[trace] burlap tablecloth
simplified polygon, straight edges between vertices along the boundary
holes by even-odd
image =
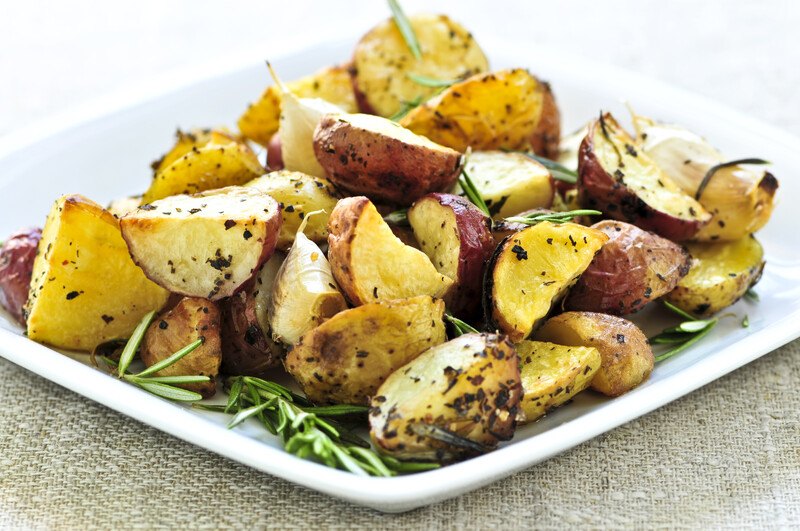
[[[460,498],[401,515],[386,515],[346,504],[255,471],[185,443],[93,403],[0,359],[0,527],[79,528],[309,527],[476,528],[654,527],[792,527],[800,524],[800,341],[795,342],[661,409],[538,466]],[[350,32],[360,32],[386,13],[383,3],[363,0],[344,13],[340,3],[297,0],[280,7],[260,1],[239,2],[236,9],[194,1],[121,3],[102,13],[85,0],[49,5],[44,15],[38,4],[8,3],[0,20],[0,61],[0,133],[89,97],[209,54],[221,55],[239,47],[264,43],[265,49],[300,31],[311,41],[324,31],[320,24],[346,20]],[[500,31],[526,39],[533,55],[540,43],[632,68],[713,97],[800,135],[800,105],[795,98],[800,81],[800,13],[790,1],[641,2],[632,0],[583,2],[443,2],[435,8],[454,14],[477,34]],[[430,7],[421,0],[403,0],[409,11]]]

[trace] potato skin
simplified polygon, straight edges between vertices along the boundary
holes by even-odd
[[[251,286],[221,302],[222,324],[221,332],[222,344],[221,372],[230,375],[244,375],[262,377],[273,367],[280,365],[282,349],[270,339],[268,331],[264,331],[257,317],[255,295],[260,286],[255,282],[251,282]]]
[[[400,205],[408,205],[429,192],[444,191],[454,184],[460,171],[461,157],[457,151],[436,144],[402,129],[397,124],[380,118],[367,115],[342,115],[326,115],[320,120],[314,135],[314,153],[332,183],[352,194],[365,195],[375,200]]]
[[[684,247],[625,222],[605,220],[591,226],[609,235],[609,239],[570,291],[564,305],[569,310],[591,311],[616,315],[625,315],[639,311],[649,302],[670,292],[689,271],[691,257]]]
[[[268,171],[278,171],[284,169],[284,164],[282,156],[282,147],[279,133],[275,132],[270,139],[267,145],[267,157]]]
[[[595,390],[612,397],[624,394],[648,379],[653,369],[655,361],[652,350],[645,335],[634,323],[620,317],[591,312],[566,312],[548,320],[534,335],[534,340],[545,341],[562,345],[594,347],[599,351],[602,359],[601,366],[592,381],[591,387]]]
[[[512,344],[503,336],[492,334],[465,334],[425,352],[387,378],[372,400],[369,419],[371,439],[378,450],[400,459],[448,461],[474,455],[495,447],[499,441],[510,439],[513,435],[522,392],[519,369],[519,359]],[[448,443],[430,435],[430,427],[448,431],[475,444],[467,446]]]
[[[689,272],[665,298],[671,303],[687,312],[700,317],[708,317],[735,303],[753,286],[759,281],[765,264],[762,246],[751,234],[736,241],[711,243],[687,243],[688,252],[693,256],[693,262]]]
[[[27,228],[19,231],[8,237],[0,248],[0,305],[8,311],[21,325],[25,324],[23,309],[28,298],[34,261],[42,232],[40,228]]]
[[[208,382],[175,385],[200,393],[205,399],[216,393],[215,377],[218,373],[222,357],[222,345],[220,337],[220,313],[216,304],[206,299],[185,297],[173,308],[155,319],[148,329],[143,339],[140,356],[144,364],[149,367],[166,358],[195,340],[202,339],[203,343],[193,351],[171,366],[153,374],[160,376],[195,375],[208,376],[212,379]]]
[[[542,109],[537,126],[530,139],[531,149],[537,154],[555,161],[559,157],[560,151],[560,143],[561,121],[560,112],[551,87],[549,83],[545,82],[541,82],[543,98]],[[559,184],[564,181],[558,181]]]
[[[445,303],[426,296],[367,304],[341,312],[305,334],[286,356],[285,369],[296,379],[309,399],[319,404],[369,404],[370,398],[389,375],[418,356],[424,350],[442,343],[446,340],[443,318]]]

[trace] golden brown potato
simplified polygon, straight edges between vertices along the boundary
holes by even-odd
[[[639,311],[648,303],[670,292],[689,271],[691,257],[683,247],[668,240],[624,222],[605,220],[591,226],[607,234],[609,239],[569,293],[565,302],[565,308],[572,310],[592,311],[617,315],[625,315]]]
[[[672,241],[684,241],[693,237],[711,219],[711,215],[691,196],[687,194],[662,171],[655,162],[638,148],[635,141],[619,125],[610,114],[606,113],[593,123],[581,145],[579,156],[578,185],[580,203],[585,207],[600,210],[608,217],[633,224],[643,229],[652,231]]]
[[[354,194],[366,195],[372,199],[402,205],[409,205],[417,199],[430,192],[444,191],[450,188],[456,180],[460,171],[461,155],[452,149],[437,144],[424,137],[415,134],[384,118],[363,114],[333,114],[322,117],[314,134],[314,152],[329,179],[337,186]]]
[[[213,302],[200,298],[183,298],[174,308],[157,317],[149,327],[143,339],[140,356],[144,364],[149,367],[167,358],[179,350],[198,339],[203,341],[201,345],[172,365],[153,374],[157,376],[179,376],[190,375],[209,376],[211,381],[174,385],[199,393],[206,398],[214,395],[216,390],[215,378],[218,373],[222,357],[222,344],[220,338],[220,311]]]
[[[197,128],[186,132],[178,129],[175,134],[175,143],[172,148],[158,159],[150,163],[154,176],[194,149],[198,149],[212,142],[225,144],[238,139],[225,128]]]
[[[306,214],[313,211],[323,210],[323,213],[310,218],[303,233],[311,240],[318,243],[325,241],[327,237],[327,225],[329,214],[335,206],[340,195],[327,179],[315,177],[298,172],[284,170],[269,173],[250,182],[246,186],[256,188],[265,192],[279,202],[283,221],[276,246],[279,250],[286,251],[291,247],[296,233]]]
[[[34,263],[39,243],[42,236],[42,230],[38,228],[28,228],[11,235],[0,245],[0,305],[8,311],[18,322],[24,326],[25,322],[23,310],[28,297]]]
[[[340,65],[325,68],[313,74],[285,84],[290,92],[299,98],[319,98],[329,102],[339,107],[346,112],[357,112],[357,106],[348,65]],[[272,85],[265,89],[258,101],[250,105],[238,120],[238,127],[243,136],[263,146],[268,146],[272,137],[279,129],[281,110],[281,93],[278,86]]]
[[[371,402],[370,419],[370,436],[377,450],[401,459],[448,461],[477,454],[494,448],[499,441],[508,440],[513,436],[522,392],[519,370],[519,360],[512,345],[505,337],[493,334],[467,334],[428,350],[412,361],[392,374],[380,387]]]
[[[522,154],[499,151],[472,152],[467,162],[466,170],[488,207],[494,219],[498,221],[510,216],[514,216],[531,209],[550,208],[555,195],[555,185],[549,171],[538,162]],[[460,185],[455,185],[453,193],[463,194]]]
[[[398,239],[367,197],[353,197],[340,200],[329,219],[328,256],[334,277],[347,298],[354,305],[383,300],[401,299],[421,295],[428,295],[440,298],[445,296],[453,284],[453,280],[439,273],[423,252],[408,246]]]
[[[38,253],[34,261],[30,293],[24,312],[27,317],[27,334],[30,339],[65,349],[91,351],[95,346],[108,340],[128,337],[146,313],[162,308],[170,293],[150,281],[131,259],[121,234],[118,220],[99,205],[79,195],[69,195],[57,200],[49,214],[43,230]]]
[[[141,196],[132,196],[130,197],[125,197],[113,200],[109,204],[106,210],[117,218],[120,218],[125,215],[136,210],[142,203]]]
[[[533,336],[535,340],[555,343],[560,345],[593,347],[598,350],[602,358],[602,364],[592,380],[591,387],[607,396],[618,396],[636,387],[649,378],[654,366],[654,356],[646,337],[636,325],[625,319],[611,315],[589,312],[566,312],[548,320]]]
[[[597,348],[576,346],[565,346],[544,342],[526,340],[515,345],[520,361],[520,374],[524,394],[520,406],[526,422],[533,422],[551,410],[571,400],[574,396],[588,387],[601,365],[601,356]]]
[[[446,339],[443,318],[445,304],[426,296],[367,304],[339,313],[319,326],[307,332],[285,358],[285,368],[298,382],[309,399],[316,403],[368,404],[370,399],[388,376],[429,348],[443,343]]]
[[[410,111],[399,123],[405,127],[438,143],[463,152],[469,147],[476,150],[519,149],[538,148],[541,155],[556,156],[560,130],[559,114],[549,86],[533,76],[525,69],[518,68],[488,73],[481,73],[454,84],[426,102]]]
[[[687,243],[687,248],[693,259],[693,263],[689,272],[666,297],[669,302],[689,313],[704,317],[712,315],[735,303],[760,279],[765,262],[761,244],[752,236],[748,236],[736,241],[712,243]]]
[[[596,254],[609,237],[600,231],[572,223],[557,224],[542,222],[512,235],[498,246],[488,266],[484,290],[484,308],[489,325],[507,334],[512,341],[518,342],[528,337],[538,324],[549,312],[553,303],[561,299],[568,289],[589,265]]]
[[[175,293],[217,300],[231,295],[244,286],[274,251],[281,224],[280,208],[277,202],[267,194],[254,188],[240,187],[229,187],[190,196],[182,195],[173,196],[144,205],[120,220],[123,235],[134,260],[151,280]]]
[[[361,111],[386,117],[396,115],[405,102],[426,99],[436,94],[438,88],[425,86],[411,79],[414,75],[443,80],[461,79],[488,69],[487,59],[472,35],[459,24],[444,15],[419,14],[408,17],[421,49],[421,58],[415,59],[393,19],[389,19],[379,24],[362,37],[356,46],[353,58],[353,83]]]

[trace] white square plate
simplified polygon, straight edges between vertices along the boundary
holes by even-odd
[[[779,205],[769,226],[758,235],[766,250],[768,265],[758,289],[760,303],[741,301],[731,309],[738,317],[723,318],[712,334],[691,349],[657,366],[649,382],[625,396],[610,401],[586,392],[568,406],[531,425],[521,428],[513,440],[492,453],[430,472],[397,478],[362,478],[284,454],[277,439],[252,425],[229,432],[221,415],[193,410],[156,398],[88,366],[86,355],[64,355],[26,339],[5,314],[0,315],[0,356],[91,399],[187,441],[276,476],[352,502],[385,511],[404,511],[458,495],[530,466],[659,407],[800,336],[800,235],[790,205],[800,203],[800,140],[706,100],[619,69],[588,62],[551,50],[537,50],[536,55],[504,42],[484,42],[494,67],[525,66],[552,83],[563,114],[564,131],[572,131],[603,109],[625,116],[620,97],[629,100],[640,113],[684,125],[706,136],[732,158],[759,156],[770,160],[781,183]],[[0,145],[0,236],[20,227],[41,224],[53,200],[62,194],[79,192],[101,203],[143,190],[150,179],[148,163],[169,145],[175,128],[233,123],[248,101],[254,99],[268,79],[260,56],[235,64],[209,65],[201,71],[176,75],[83,108],[4,138]],[[271,58],[283,78],[292,79],[349,56],[353,42],[333,42]],[[647,311],[636,317],[649,336],[667,323],[659,312]],[[748,313],[751,326],[743,330],[739,322]]]

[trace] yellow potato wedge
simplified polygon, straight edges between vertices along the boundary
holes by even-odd
[[[156,160],[151,163],[154,176],[194,149],[198,149],[210,143],[225,144],[238,139],[225,128],[198,128],[185,132],[179,129],[175,132],[175,143],[172,148]]]
[[[443,318],[445,304],[426,295],[412,298],[366,304],[337,314],[319,326],[307,332],[287,355],[284,365],[302,387],[307,397],[316,403],[368,404],[370,399],[388,376],[429,348],[441,344],[446,340]]]
[[[127,338],[146,313],[160,309],[166,302],[170,292],[150,281],[130,257],[116,218],[97,204],[79,195],[62,196],[51,209],[44,227],[37,257],[34,262],[30,293],[24,311],[27,318],[27,334],[30,339],[66,349],[89,351],[99,344],[112,339]]]
[[[686,247],[693,259],[689,272],[665,298],[671,303],[685,311],[700,317],[710,316],[735,303],[759,280],[765,264],[763,248],[754,236],[747,236],[736,241],[711,243],[689,243]]]
[[[324,68],[313,74],[285,84],[292,94],[299,98],[319,98],[335,105],[346,112],[354,112],[358,110],[348,65],[341,65]],[[260,97],[255,103],[251,104],[238,120],[238,128],[244,137],[266,147],[272,137],[279,129],[281,110],[281,93],[278,86],[272,85],[265,89]]]
[[[551,343],[525,340],[515,345],[520,361],[520,374],[524,394],[520,406],[525,422],[533,422],[551,410],[571,400],[574,396],[588,387],[601,365],[601,356],[597,348],[576,346],[564,346]]]

